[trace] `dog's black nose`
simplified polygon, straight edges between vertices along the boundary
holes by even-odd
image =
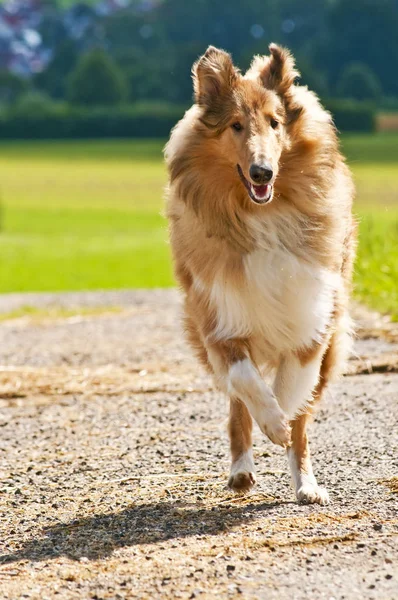
[[[249,171],[251,179],[257,184],[264,184],[270,181],[273,177],[273,173],[272,166],[268,163],[263,163],[261,164],[252,164]]]

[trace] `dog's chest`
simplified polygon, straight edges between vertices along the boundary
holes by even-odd
[[[225,274],[215,277],[210,289],[210,301],[216,312],[217,320],[215,335],[217,339],[229,339],[235,337],[253,337],[263,341],[268,348],[280,352],[309,346],[315,340],[320,340],[327,329],[333,310],[335,291],[339,284],[339,276],[320,266],[308,264],[285,249],[278,249],[257,250],[243,258],[243,277],[238,285]]]

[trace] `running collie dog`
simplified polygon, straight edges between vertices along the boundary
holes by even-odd
[[[269,56],[255,57],[249,70],[242,76],[226,52],[211,46],[193,67],[195,103],[174,129],[165,150],[170,179],[167,210],[176,275],[185,293],[185,325],[188,337],[200,360],[212,372],[218,387],[230,397],[229,430],[232,458],[229,486],[240,493],[249,489],[255,484],[255,469],[252,452],[252,419],[272,442],[286,448],[297,498],[301,502],[327,504],[328,492],[318,485],[311,466],[306,427],[313,407],[328,382],[340,371],[350,347],[350,328],[347,310],[355,245],[355,229],[351,209],[354,189],[349,171],[339,150],[336,132],[329,113],[322,108],[316,96],[306,88],[293,84],[297,76],[293,59],[287,50],[271,43]]]

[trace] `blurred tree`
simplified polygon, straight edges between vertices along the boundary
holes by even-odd
[[[95,106],[114,105],[119,104],[125,100],[127,96],[127,86],[125,78],[122,72],[118,66],[107,53],[100,49],[96,49],[82,56],[74,69],[68,79],[68,98],[72,103],[77,104]]]
[[[315,92],[322,98],[325,98],[329,96],[329,88],[327,78],[327,74],[323,71],[313,66],[309,59],[298,56],[296,61],[301,75],[299,84],[308,86],[309,89]]]
[[[173,40],[168,38],[164,25],[159,18],[157,11],[153,10],[148,13],[136,12],[127,9],[107,17],[102,24],[108,50],[124,73],[129,85],[129,98],[136,100],[146,99],[178,101],[180,94],[179,86],[175,84],[172,74],[175,64],[175,54],[176,48]]]
[[[32,117],[47,115],[59,105],[62,104],[56,102],[46,94],[35,90],[31,90],[20,96],[20,97],[13,107],[13,113],[20,115],[28,115]]]
[[[53,48],[67,39],[68,34],[63,21],[63,15],[59,7],[55,3],[47,2],[43,6],[43,10],[40,22],[38,28],[38,30],[42,38],[44,45],[48,48]]]
[[[34,82],[39,89],[44,91],[54,98],[64,98],[66,95],[67,78],[76,65],[79,56],[79,52],[75,42],[71,40],[66,40],[59,45],[53,58],[46,70],[36,75]]]
[[[7,104],[14,103],[29,87],[29,83],[25,80],[10,72],[5,70],[0,70],[0,104]]]
[[[256,51],[266,53],[269,42],[276,39],[274,34],[278,27],[278,0],[274,0],[266,2],[257,0],[246,0],[243,7],[241,0],[198,0],[194,3],[190,3],[185,0],[168,0],[159,5],[157,18],[170,45],[172,66],[167,74],[169,83],[178,90],[178,101],[185,103],[190,101],[192,97],[191,67],[193,62],[202,54],[210,44],[220,47],[232,53],[235,63],[244,69],[248,67],[254,52],[247,49],[257,41]]]
[[[380,98],[382,92],[380,83],[375,74],[367,65],[359,62],[352,62],[345,66],[341,74],[337,87],[337,91],[341,97],[350,98],[360,100],[370,100],[375,101]]]
[[[121,48],[116,50],[113,57],[123,73],[128,85],[128,99],[132,101],[148,99],[174,101],[178,96],[178,90],[169,81],[165,86],[165,75],[172,67],[172,60],[169,54],[165,53],[161,62],[158,57],[152,53],[148,55],[140,47],[132,45],[128,48]]]
[[[383,90],[387,94],[393,94],[398,96],[398,78],[391,75],[398,72],[398,7],[397,0],[329,0],[326,4],[326,27],[322,34],[313,40],[312,56],[316,65],[323,70],[328,72],[332,92],[338,81],[342,70],[347,63],[359,61],[369,66],[377,76]]]
[[[187,104],[193,96],[190,74],[192,64],[210,43],[232,53],[235,63],[244,70],[249,66],[253,54],[267,54],[270,41],[287,46],[296,55],[298,68],[302,73],[302,81],[322,97],[336,96],[347,63],[361,62],[373,71],[385,95],[398,98],[398,78],[391,75],[398,70],[398,0],[257,0],[232,0],[196,0],[192,3],[185,0],[133,0],[123,9],[104,14],[83,2],[75,2],[64,14],[53,5],[51,0],[46,0],[48,5],[39,28],[45,48],[55,48],[54,58],[45,72],[36,76],[33,84],[56,98],[66,97],[70,71],[76,67],[78,53],[96,46],[104,47],[123,73],[127,84],[129,100],[158,100]],[[88,101],[98,103],[100,90]]]

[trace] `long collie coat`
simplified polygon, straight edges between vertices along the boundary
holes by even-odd
[[[272,442],[286,448],[297,498],[304,502],[328,503],[328,492],[318,485],[312,469],[306,433],[306,425],[315,401],[319,399],[325,386],[341,369],[350,345],[350,328],[347,310],[355,243],[355,229],[351,211],[353,188],[351,176],[338,147],[336,132],[329,113],[322,108],[316,96],[305,87],[294,85],[297,74],[292,56],[284,48],[270,44],[270,56],[255,57],[247,73],[242,76],[226,52],[210,47],[193,67],[195,103],[174,129],[165,150],[169,179],[167,212],[176,274],[185,294],[185,325],[188,337],[200,360],[212,373],[218,386],[230,399],[229,429],[232,459],[229,487],[240,492],[250,489],[256,483],[252,451],[252,418]]]

